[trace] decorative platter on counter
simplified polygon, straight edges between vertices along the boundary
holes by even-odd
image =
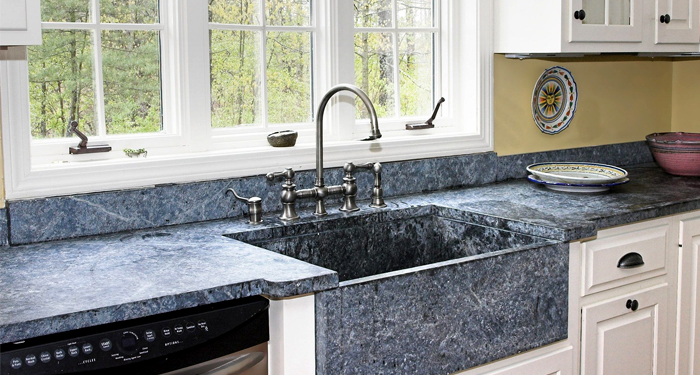
[[[608,191],[611,187],[621,185],[629,182],[629,178],[625,178],[614,182],[599,184],[585,184],[565,183],[544,181],[533,175],[528,175],[528,180],[543,185],[552,190],[558,191],[580,193],[594,193]]]
[[[540,180],[547,182],[552,182],[569,184],[590,185],[608,184],[616,182],[626,178],[629,174],[624,169],[610,165],[595,163],[563,162],[550,162],[548,163],[538,163],[529,165],[526,169]]]
[[[556,134],[567,128],[573,118],[576,108],[578,95],[576,83],[570,71],[560,66],[554,66],[544,71],[536,83],[533,93],[531,106],[533,119],[542,132],[549,134]]]

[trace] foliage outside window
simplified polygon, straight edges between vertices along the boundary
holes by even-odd
[[[439,38],[439,28],[435,26],[436,0],[354,0],[355,48],[355,72],[356,82],[372,98],[379,117],[403,117],[430,114],[435,98],[437,69],[440,65],[440,55],[436,53],[436,42]],[[356,113],[358,118],[367,117],[367,111],[360,100],[356,100],[356,106],[361,109]]]
[[[353,81],[366,91],[376,106],[384,138],[372,143],[355,141],[366,132],[366,109],[350,95],[337,95],[327,108],[325,165],[340,166],[347,161],[393,161],[491,150],[490,105],[490,29],[491,1],[443,0],[42,0],[43,45],[0,51],[0,97],[7,197],[13,199],[259,174],[289,165],[300,170],[314,167],[314,115],[321,96],[334,85]],[[66,137],[69,121],[78,120],[81,131],[94,143],[109,143],[113,152],[69,156],[67,148],[78,143],[74,136]],[[264,138],[269,132],[288,129],[299,130],[299,139],[295,148],[271,150]],[[404,131],[405,122],[426,119],[439,96],[447,99],[433,130]],[[148,158],[127,158],[124,150],[148,149]]]
[[[61,0],[42,0],[43,45],[29,47],[28,53],[32,134],[34,139],[49,138],[59,138],[68,136],[68,123],[73,120],[78,121],[82,132],[90,136],[99,136],[138,133],[158,132],[162,130],[160,25],[158,0],[99,1]]]
[[[312,122],[313,113],[312,78],[312,49],[314,32],[311,0],[267,0],[263,3],[255,0],[209,0],[212,127],[219,128],[254,125]]]

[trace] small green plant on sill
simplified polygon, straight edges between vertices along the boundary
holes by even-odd
[[[147,151],[145,148],[135,149],[137,150],[126,148],[122,150],[125,154],[127,156],[130,158],[135,157],[140,157],[143,153],[144,159],[147,155]]]

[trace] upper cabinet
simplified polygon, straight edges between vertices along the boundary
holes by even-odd
[[[633,0],[571,0],[571,16],[568,41],[575,42],[618,42],[639,43],[643,42],[642,13],[642,6],[632,6]]]
[[[700,1],[694,0],[656,0],[657,19],[655,31],[656,43],[698,43],[700,36],[699,18],[700,10]]]
[[[700,0],[539,0],[535,2],[518,0],[494,0],[494,52],[499,53],[530,54],[599,53],[683,53],[700,51]]]
[[[41,27],[40,0],[0,0],[0,46],[25,45],[36,45],[41,44]]]

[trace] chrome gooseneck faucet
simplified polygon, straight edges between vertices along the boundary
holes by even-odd
[[[369,111],[371,127],[371,135],[361,141],[377,140],[382,136],[378,126],[378,121],[375,109],[367,95],[359,87],[349,84],[340,84],[331,88],[323,97],[316,113],[316,177],[314,187],[297,191],[293,183],[294,171],[289,167],[283,172],[266,174],[269,181],[281,177],[285,179],[282,195],[283,213],[280,219],[287,221],[298,219],[294,206],[297,199],[309,198],[313,197],[316,201],[315,215],[320,216],[327,214],[324,201],[328,195],[344,194],[344,203],[340,210],[348,212],[359,210],[355,203],[357,188],[352,173],[357,169],[367,169],[373,171],[375,175],[375,185],[372,190],[372,202],[371,207],[380,208],[385,206],[382,196],[381,181],[381,163],[368,163],[356,166],[352,163],[346,163],[344,170],[346,174],[343,185],[325,186],[323,172],[323,117],[326,106],[332,96],[341,91],[350,91],[357,95],[363,102]]]
[[[316,206],[315,215],[325,215],[326,213],[324,202],[325,197],[329,195],[324,183],[323,170],[323,119],[326,106],[332,96],[341,91],[350,91],[356,94],[363,102],[369,111],[371,128],[371,135],[361,141],[369,141],[378,139],[382,136],[378,126],[378,121],[375,109],[365,92],[355,85],[347,84],[340,84],[331,88],[323,97],[316,113],[316,177],[315,181],[316,199]]]

